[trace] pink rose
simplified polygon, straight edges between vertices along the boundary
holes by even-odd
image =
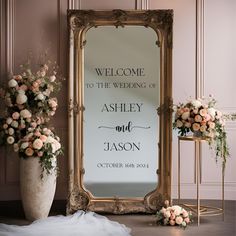
[[[176,216],[175,215],[174,213],[171,213],[170,219],[173,220],[174,220]]]
[[[183,220],[184,219],[180,216],[177,216],[175,220],[176,224],[180,225],[181,223],[182,225]]]
[[[40,85],[36,82],[33,82],[33,86],[34,88],[38,88],[39,86]]]
[[[183,217],[188,217],[188,212],[185,210],[183,210],[182,215],[183,213]]]
[[[28,87],[24,84],[20,86],[19,89],[25,91],[29,90],[28,89]]]
[[[174,226],[175,225],[175,221],[174,220],[170,220],[169,222],[171,226]]]
[[[42,148],[43,144],[42,140],[38,139],[35,139],[33,143],[33,148],[39,150]]]
[[[200,113],[201,116],[206,116],[207,114],[207,110],[205,109],[201,109],[199,113]]]
[[[15,112],[12,114],[12,118],[16,120],[19,119],[20,115],[18,112]]]
[[[187,224],[191,222],[190,221],[189,217],[186,217],[184,220]]]
[[[35,136],[40,137],[41,134],[37,129],[34,134]]]
[[[47,136],[43,135],[41,135],[40,138],[41,141],[44,142],[47,140]]]
[[[195,123],[192,125],[193,131],[198,131],[200,128],[200,124],[196,123]]]
[[[200,115],[196,115],[195,118],[194,118],[196,122],[201,122],[202,121],[202,117]]]
[[[37,124],[36,122],[32,122],[31,125],[31,127],[36,128]]]
[[[43,156],[43,152],[41,150],[39,153],[38,151],[38,156],[41,157]]]

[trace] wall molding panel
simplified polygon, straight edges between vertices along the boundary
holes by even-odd
[[[196,98],[203,97],[205,94],[205,87],[204,76],[205,78],[204,69],[205,64],[204,59],[204,32],[204,18],[205,20],[204,14],[205,16],[204,1],[206,0],[196,0]]]
[[[15,9],[15,0],[7,0],[7,4],[6,11],[7,9],[6,20],[7,25],[6,34],[7,38],[6,42],[6,46],[7,50],[6,53],[7,71],[8,74],[12,74],[14,69],[14,33]]]

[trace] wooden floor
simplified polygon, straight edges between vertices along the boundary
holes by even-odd
[[[201,219],[200,226],[197,226],[197,222],[195,217],[193,218],[195,222],[190,225],[184,230],[176,226],[157,226],[155,223],[155,219],[153,215],[142,215],[138,214],[134,215],[105,215],[111,220],[113,220],[125,225],[131,229],[131,235],[136,236],[175,236],[226,236],[236,236],[236,201],[225,201],[225,218],[223,222],[222,216],[203,217]],[[0,222],[8,224],[25,225],[30,223],[24,219],[22,214],[17,214],[20,216],[6,216],[0,212]],[[205,201],[202,203],[209,205],[218,206],[219,201]]]

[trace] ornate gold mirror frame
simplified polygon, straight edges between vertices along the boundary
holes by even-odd
[[[67,213],[72,213],[80,209],[101,212],[105,212],[118,214],[140,212],[144,212],[149,213],[154,212],[161,207],[166,199],[170,200],[171,196],[171,150],[172,128],[171,122],[172,110],[172,33],[173,11],[169,10],[126,11],[122,10],[103,11],[83,10],[68,10],[68,19],[70,31],[69,73],[69,110],[68,125],[69,133],[68,137],[69,179],[69,194],[67,208]],[[116,197],[96,198],[84,187],[83,178],[85,171],[83,162],[84,158],[83,151],[83,127],[84,103],[84,46],[86,42],[85,37],[87,31],[92,27],[97,27],[99,26],[113,26],[117,27],[134,26],[139,26],[150,27],[156,32],[157,38],[157,46],[160,47],[160,106],[157,110],[160,122],[159,126],[160,128],[159,135],[160,139],[158,145],[159,148],[158,159],[159,168],[155,171],[158,177],[158,183],[156,189],[148,193],[142,198],[122,198]]]

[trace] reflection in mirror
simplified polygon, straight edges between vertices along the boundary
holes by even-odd
[[[85,171],[84,180],[84,186],[90,193],[96,197],[143,197],[157,187],[158,181],[156,172],[158,164],[159,122],[156,109],[160,104],[160,48],[156,45],[157,35],[153,29],[140,26],[125,26],[124,28],[111,26],[91,27],[85,34],[86,44],[84,50],[84,104],[85,108],[84,115],[84,127],[83,131],[84,137],[84,167]]]

